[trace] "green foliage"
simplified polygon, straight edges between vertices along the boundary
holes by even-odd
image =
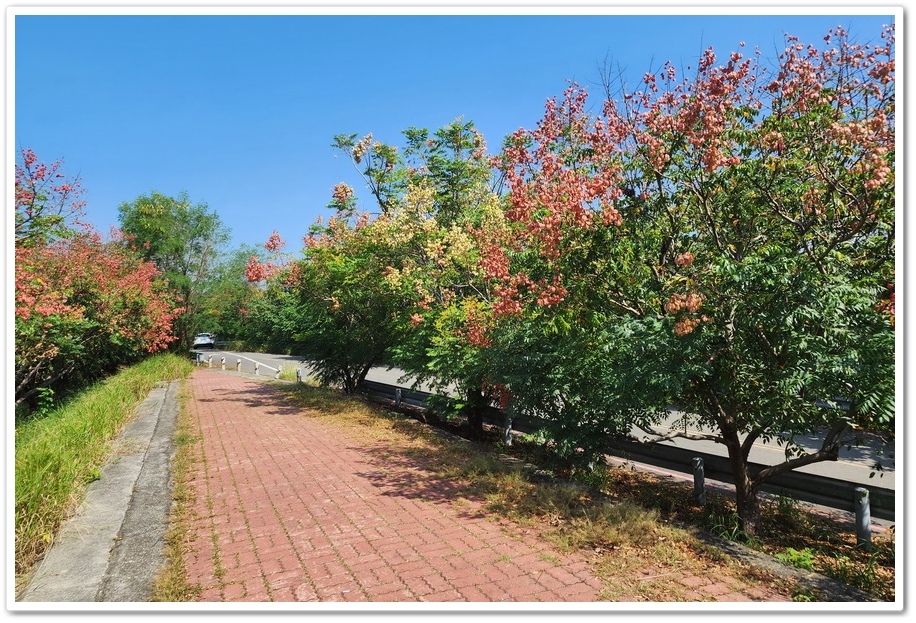
[[[471,123],[457,121],[433,133],[413,127],[404,132],[407,144],[403,151],[368,137],[342,134],[334,137],[334,146],[344,152],[360,172],[377,207],[359,211],[359,199],[347,184],[336,185],[330,206],[336,213],[327,223],[320,221],[311,228],[302,260],[286,267],[292,271],[268,278],[268,286],[251,306],[263,343],[280,334],[311,362],[321,382],[355,390],[372,364],[390,363],[402,367],[412,379],[429,381],[446,391],[455,387],[468,396],[474,418],[491,400],[484,383],[490,370],[480,356],[483,349],[464,340],[477,311],[485,313],[485,297],[472,228],[499,221],[499,208],[489,186],[490,171],[483,140]]]
[[[268,344],[260,340],[253,315],[257,313],[255,302],[260,291],[258,287],[248,281],[245,274],[246,267],[252,257],[260,258],[263,254],[262,250],[249,246],[242,246],[220,259],[214,266],[210,276],[202,285],[197,327],[217,335],[219,340],[236,340],[250,342],[250,347],[264,347]]]
[[[816,595],[811,589],[804,587],[797,587],[793,593],[793,602],[811,602],[816,600]]]
[[[860,588],[866,591],[873,592],[881,588],[886,579],[880,577],[878,571],[881,566],[894,568],[894,547],[893,542],[889,543],[874,543],[873,550],[867,555],[864,566],[860,561],[855,560],[845,553],[835,552],[830,556],[820,561],[827,573],[846,584]]]
[[[777,553],[775,558],[785,563],[802,569],[813,570],[815,561],[814,554],[810,549],[806,548],[799,550],[790,547],[781,553]]]
[[[492,170],[486,155],[486,144],[483,136],[470,121],[465,122],[459,119],[439,129],[430,136],[426,129],[410,128],[404,132],[407,142],[404,152],[408,162],[410,179],[415,182],[418,177],[426,181],[434,191],[433,213],[440,225],[447,226],[453,223],[462,223],[474,218],[488,194]]]
[[[298,341],[318,380],[325,385],[339,385],[349,392],[357,390],[371,367],[381,363],[388,349],[399,340],[404,322],[402,315],[404,303],[398,293],[387,286],[384,269],[394,260],[392,252],[378,228],[354,226],[335,220],[325,228],[314,227],[312,232],[321,235],[321,241],[305,250],[306,259],[297,264],[297,279],[289,294],[273,294],[289,302],[282,308],[295,313],[280,317],[290,320],[290,336]]]
[[[190,348],[192,337],[201,326],[201,303],[217,257],[229,234],[216,213],[210,212],[206,204],[192,204],[185,193],[171,198],[155,191],[147,195],[142,195],[130,203],[122,203],[118,208],[121,229],[127,239],[145,259],[154,262],[167,280],[176,302],[184,311],[177,321],[176,333],[179,338],[176,347],[183,349]]]
[[[749,534],[742,529],[743,523],[743,519],[735,512],[724,514],[713,513],[709,518],[709,531],[714,535],[727,540],[745,544],[752,548],[756,548],[760,545],[757,536]]]

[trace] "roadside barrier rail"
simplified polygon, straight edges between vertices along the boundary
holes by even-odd
[[[856,512],[863,488],[867,490],[871,517],[895,522],[895,490],[890,488],[860,484],[798,471],[791,471],[768,480],[760,489],[765,492],[848,512]],[[660,443],[656,444],[621,440],[614,440],[611,445],[614,457],[650,465],[687,474],[695,474],[695,459],[701,459],[705,478],[734,485],[727,457],[698,452]],[[427,407],[427,401],[433,394],[373,381],[364,381],[364,392],[373,398],[420,407]],[[537,428],[535,423],[515,416],[510,424],[513,430],[522,433],[534,432]],[[490,417],[483,418],[486,423],[503,428],[507,423],[498,410],[493,408]],[[766,466],[753,463],[748,467],[753,474]]]

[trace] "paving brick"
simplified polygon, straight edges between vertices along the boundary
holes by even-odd
[[[391,570],[393,574],[405,580],[416,578],[421,578],[427,575],[430,571],[430,567],[427,561],[419,559],[398,564],[391,565]]]
[[[447,589],[447,590],[427,595],[422,598],[422,601],[427,602],[453,602],[464,601],[461,593],[454,589]]]
[[[460,587],[457,589],[461,596],[461,601],[472,602],[489,602],[490,598],[480,588],[477,584],[464,587]]]
[[[356,557],[352,559],[346,559],[347,564],[354,574],[360,575],[369,573],[373,570],[381,567],[388,566],[388,563],[378,554],[373,553],[362,556]]]
[[[224,596],[220,587],[208,587],[201,591],[198,600],[202,602],[220,602],[224,601]]]
[[[724,583],[720,583],[711,583],[703,587],[703,592],[710,595],[715,596],[723,595],[732,592],[731,587]]]
[[[317,593],[314,588],[310,583],[303,583],[294,589],[294,600],[301,602],[310,602],[318,600]]]
[[[222,591],[221,600],[230,601],[235,601],[244,598],[247,593],[244,583],[236,583],[223,586]]]
[[[414,601],[415,599],[408,587],[398,581],[386,584],[382,584],[366,589],[366,594],[369,601],[381,602],[404,601]]]
[[[690,575],[679,578],[679,582],[688,587],[693,588],[703,587],[709,584],[710,582],[707,578],[691,575]]]
[[[432,592],[440,592],[451,588],[451,583],[439,573],[435,572],[421,578],[426,585],[430,588]],[[414,582],[414,584],[419,584],[419,582]]]
[[[486,596],[487,601],[494,602],[510,601],[510,597],[503,583],[491,581],[483,584],[480,584],[476,587]]]
[[[746,602],[753,601],[751,598],[744,594],[739,592],[731,592],[720,596],[716,601],[725,602]]]
[[[189,410],[199,427],[201,459],[188,483],[195,500],[187,525],[189,541],[185,563],[189,582],[201,586],[200,601],[370,601],[375,602],[594,601],[603,588],[584,556],[555,553],[533,533],[480,513],[481,502],[459,497],[453,484],[436,479],[430,471],[433,463],[405,457],[381,441],[364,440],[290,405],[269,383],[226,372],[197,368],[191,376]],[[707,579],[689,575],[681,580],[690,599],[739,601],[780,598],[724,579],[710,588]],[[214,557],[221,558],[226,574],[219,582]],[[210,535],[218,534],[216,550]]]

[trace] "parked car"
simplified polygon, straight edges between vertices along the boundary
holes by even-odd
[[[194,348],[215,348],[215,335],[210,333],[200,333],[195,336],[193,344]]]

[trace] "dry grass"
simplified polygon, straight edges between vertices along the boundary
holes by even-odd
[[[707,493],[707,504],[701,507],[691,501],[693,485],[630,469],[616,468],[599,475],[591,475],[605,493],[644,507],[657,509],[664,520],[706,530],[720,537],[740,542],[754,549],[801,568],[817,572],[870,594],[881,601],[893,601],[895,597],[895,536],[893,530],[873,535],[871,553],[856,545],[857,539],[853,525],[815,511],[789,498],[765,498],[762,507],[762,522],[760,532],[751,539],[739,531],[736,506],[732,496],[714,490]]]
[[[539,477],[531,465],[506,454],[506,448],[469,441],[363,400],[312,386],[280,386],[312,417],[352,433],[365,442],[375,444],[377,452],[394,467],[401,461],[423,466],[429,477],[446,482],[454,504],[473,504],[527,538],[540,537],[553,544],[561,552],[584,552],[606,587],[601,598],[616,601],[691,601],[698,598],[677,580],[686,574],[715,581],[725,575],[733,577],[736,590],[762,586],[764,591],[789,597],[794,588],[783,580],[751,570],[711,549],[686,530],[661,517],[658,509],[603,495],[584,485]]]
[[[188,410],[188,402],[191,398],[190,390],[187,384],[183,384],[180,396],[180,406],[175,435],[176,450],[173,459],[173,503],[170,518],[170,526],[165,537],[165,552],[166,564],[155,578],[152,592],[151,601],[158,602],[180,602],[195,601],[201,589],[187,582],[183,555],[189,539],[190,510],[193,505],[192,492],[188,483],[188,475],[198,457],[194,449],[199,438],[194,421]]]

